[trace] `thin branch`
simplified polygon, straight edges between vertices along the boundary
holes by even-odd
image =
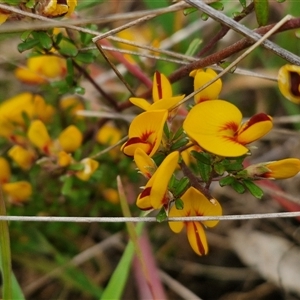
[[[44,216],[0,216],[0,221],[6,220],[7,221],[39,222],[62,222],[85,223],[107,223],[140,222],[157,222],[156,217],[66,217]],[[201,216],[179,217],[171,217],[165,220],[165,222],[178,221],[200,221],[198,222],[217,220],[221,221],[238,220],[264,219],[275,218],[285,218],[300,217],[300,211],[296,212],[283,212],[273,213],[255,214],[235,215],[213,216]]]

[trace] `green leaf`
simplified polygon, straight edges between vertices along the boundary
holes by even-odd
[[[47,33],[43,31],[39,31],[38,33],[38,37],[40,44],[44,49],[49,50],[53,47],[53,42],[52,40]]]
[[[223,175],[225,171],[225,168],[223,164],[221,163],[215,163],[213,167],[215,172],[219,175]]]
[[[208,182],[210,178],[210,175],[212,171],[212,169],[211,165],[204,164],[200,162],[197,162],[197,168],[201,177],[204,182]]]
[[[27,1],[25,6],[28,8],[30,8],[30,9],[35,7],[36,3],[35,2],[37,1],[33,0],[29,0]]]
[[[68,196],[72,191],[73,181],[73,177],[69,176],[68,177],[64,177],[64,181],[63,185],[61,189],[61,194],[65,196]]]
[[[186,16],[192,13],[197,11],[199,9],[192,7],[184,9],[183,14]]]
[[[215,9],[221,11],[225,8],[224,7],[223,3],[218,1],[219,2],[214,2],[209,4],[209,6],[210,6]]]
[[[201,19],[204,21],[208,20],[209,16],[205,13],[202,13],[201,15]]]
[[[246,0],[239,0],[240,3],[243,7],[244,9],[247,5]]]
[[[17,47],[19,52],[21,53],[27,50],[31,49],[36,46],[40,44],[39,40],[35,39],[30,39],[28,40],[27,40],[19,44],[18,45]]]
[[[95,56],[93,52],[81,52],[76,56],[76,60],[83,63],[90,64],[88,63],[93,63],[95,59]]]
[[[74,87],[74,93],[81,94],[79,95],[84,95],[85,93],[85,88],[79,86],[75,86],[77,87]]]
[[[254,5],[256,16],[257,21],[259,25],[259,26],[263,26],[267,24],[269,16],[269,4],[268,0],[254,0]]]
[[[175,188],[174,192],[173,192],[175,197],[181,196],[187,188],[188,187],[190,182],[188,178],[186,177],[182,177],[184,178],[181,178],[177,184],[177,186]]]
[[[59,53],[65,56],[73,57],[77,56],[78,52],[78,50],[74,43],[67,39],[62,39],[58,46],[58,49]]]
[[[220,180],[219,179],[219,184],[221,187],[225,186],[230,185],[235,181],[234,177],[230,176],[227,176],[225,177]]]
[[[263,190],[250,180],[243,180],[243,183],[250,192],[255,198],[261,199],[263,196]]]
[[[198,162],[200,162],[204,164],[211,165],[211,155],[207,153],[203,152],[198,152],[193,150],[192,152],[191,150],[191,153],[195,158]]]
[[[197,38],[195,38],[190,44],[185,54],[189,56],[194,56],[198,50],[200,45],[201,45],[202,41],[201,39]]]
[[[165,210],[163,206],[156,216],[157,223],[158,222],[160,223],[166,220],[167,219],[167,215]]]
[[[170,131],[167,123],[165,123],[163,129],[165,135],[168,141],[170,138]]]
[[[11,261],[10,242],[8,226],[8,222],[6,221],[0,221],[0,253],[1,267],[1,271],[3,279],[2,295],[3,299],[13,299],[12,296],[11,267]],[[5,217],[6,213],[5,203],[3,198],[2,189],[0,191],[0,215]]]
[[[176,199],[175,200],[175,205],[176,209],[181,210],[184,208],[184,203],[182,199],[178,198]]]
[[[172,151],[176,150],[184,146],[188,143],[189,140],[185,137],[182,137],[184,138],[178,140],[173,144],[172,145],[170,149]]]
[[[26,30],[28,31],[24,31],[21,35],[20,38],[22,42],[23,40],[23,42],[27,40],[32,32],[31,30]]]
[[[234,180],[234,182],[230,185],[237,193],[242,194],[245,192],[245,188],[243,184],[236,180]]]
[[[133,257],[134,253],[134,249],[133,242],[129,241],[123,254],[106,287],[101,297],[102,300],[113,299],[115,300],[122,299],[122,295],[125,285],[130,273],[131,268],[131,264]],[[139,237],[141,233],[143,228],[144,223],[138,223],[136,227],[136,232]]]
[[[176,140],[181,137],[181,136],[183,133],[184,132],[183,127],[180,127],[176,132],[173,137],[173,138],[171,139]]]

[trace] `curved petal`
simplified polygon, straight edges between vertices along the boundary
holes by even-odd
[[[219,79],[213,83],[206,88],[195,95],[194,100],[196,104],[201,102],[203,101],[217,99],[222,88],[222,83],[221,79]],[[190,76],[194,77],[194,91],[198,90],[200,88],[208,82],[214,79],[217,75],[217,74],[214,70],[210,69],[202,70],[204,69],[198,69],[198,70],[191,71]]]
[[[267,176],[265,176],[266,174],[261,175],[264,177],[267,177],[277,179],[284,179],[292,177],[296,175],[297,175],[300,170],[300,160],[296,158],[288,158],[290,159],[285,159],[273,162],[266,164],[266,166],[270,171]]]
[[[191,214],[189,215],[204,216],[218,216],[222,215],[222,208],[218,201],[214,199],[210,201],[198,190],[193,187],[191,187],[183,194],[182,199],[184,202],[184,210],[188,209],[187,203],[188,204],[190,204],[191,208]],[[213,227],[217,225],[219,221],[217,220],[215,221],[204,221],[200,223],[202,223],[206,226],[209,227]]]
[[[300,101],[300,67],[295,65],[291,65],[287,64],[280,68],[278,75],[278,86],[280,91],[283,95],[285,97],[289,100],[299,105]]]
[[[7,183],[3,184],[2,187],[4,192],[9,195],[10,199],[8,199],[12,202],[20,202],[27,201],[30,197],[32,193],[32,187],[30,183],[26,181],[17,181],[19,182]]]
[[[206,101],[194,106],[189,113],[184,122],[183,127],[187,134],[191,138],[202,148],[217,155],[229,157],[241,156],[248,152],[248,149],[235,141],[235,135],[238,129],[242,119],[242,115],[238,108],[229,102],[222,100],[213,100],[209,101]]]
[[[147,100],[142,98],[130,97],[129,100],[132,104],[146,111],[147,110],[149,109],[151,105]]]
[[[272,128],[273,127],[272,118],[264,113],[260,113],[255,115],[242,125],[242,127],[240,128],[236,137],[237,142],[242,143],[240,144],[244,145],[248,144],[262,137],[268,133]]]
[[[80,131],[76,126],[72,125],[70,125],[61,132],[58,139],[62,150],[68,153],[73,152],[78,149],[81,145],[83,137],[81,132]]]
[[[208,253],[208,246],[206,236],[202,225],[198,222],[187,222],[186,224],[188,240],[193,250],[200,256],[205,255]]]
[[[1,157],[0,158],[0,171],[1,169],[0,176],[0,182],[1,184],[9,182],[11,175],[11,170],[10,166],[8,162],[5,158]]]
[[[34,161],[35,156],[33,152],[27,149],[22,147],[19,145],[14,145],[8,152],[8,156],[14,160],[16,164],[20,166],[23,170],[29,170],[31,167]]]
[[[163,132],[163,128],[167,118],[168,114],[168,110],[155,110],[153,111],[147,111],[140,114],[133,120],[129,128],[128,137],[129,135],[129,140],[122,145],[121,149],[125,154],[129,156],[133,156],[136,149],[141,147],[150,157],[155,154],[160,145],[162,138]]]
[[[154,74],[153,83],[153,87],[152,92],[153,102],[155,102],[161,99],[167,98],[171,98],[172,96],[172,89],[171,85],[169,81],[165,75],[157,71]]]
[[[151,189],[152,188],[148,187],[144,189],[142,193],[140,193],[137,199],[136,204],[141,210],[148,210],[153,209],[152,204],[151,206],[150,195],[150,191]]]
[[[184,226],[184,222],[183,222],[172,221],[168,222],[170,228],[173,232],[177,233],[181,232]],[[183,210],[178,210],[175,205],[173,205],[170,210],[168,216],[171,217],[181,217],[185,216]]]
[[[179,95],[181,96],[176,96],[168,98],[164,98],[159,101],[155,102],[147,109],[148,111],[153,110],[157,110],[164,109],[169,110],[171,109],[179,103],[185,96],[186,95]]]
[[[96,170],[98,168],[99,164],[97,161],[90,158],[85,158],[80,161],[80,163],[82,163],[84,167],[84,169],[80,171],[77,171],[75,174],[76,177],[83,181],[88,181],[93,174]]]
[[[39,120],[35,120],[31,122],[31,123],[28,130],[27,135],[32,144],[47,154],[50,154],[50,146],[52,142],[47,130],[47,129],[43,122]]]
[[[150,192],[150,196],[151,204],[154,209],[158,209],[161,208],[164,203],[165,197],[170,179],[175,170],[177,166],[179,157],[179,153],[178,151],[174,151],[167,156],[158,168],[153,177],[155,176],[152,187]]]
[[[141,148],[137,148],[134,153],[134,160],[137,166],[140,171],[146,178],[150,179],[157,168],[155,162],[147,155],[145,151],[144,152]]]

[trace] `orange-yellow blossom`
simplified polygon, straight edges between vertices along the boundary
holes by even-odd
[[[153,159],[146,154],[141,148],[137,148],[134,154],[134,160],[140,172],[148,179],[150,179],[155,172],[157,168],[157,167]]]
[[[106,124],[99,129],[96,135],[96,141],[101,144],[106,145],[113,145],[117,143],[121,138],[121,133],[119,129],[109,124]]]
[[[300,104],[300,66],[292,65],[287,64],[287,65],[282,66],[279,70],[278,77],[278,86],[281,93],[289,100],[297,104]]]
[[[148,111],[153,110],[159,110],[164,109],[169,110],[178,104],[184,97],[184,95],[177,96],[173,96],[171,84],[165,75],[156,71],[154,74],[152,92],[153,104],[150,104],[146,99],[134,97],[129,98],[130,102],[144,110]]]
[[[79,148],[81,146],[83,138],[81,131],[75,126],[74,125],[70,125],[61,132],[58,138],[60,146],[62,150],[68,153],[73,152]]]
[[[270,131],[273,125],[271,116],[262,113],[256,114],[245,123],[242,124],[242,115],[240,111],[235,105],[223,100],[212,100],[199,103],[192,108],[185,120],[183,124],[183,127],[188,136],[198,144],[203,149],[217,155],[227,157],[236,157],[244,155],[249,151],[246,145],[262,137]]]
[[[31,167],[35,159],[35,155],[34,151],[25,148],[19,145],[14,145],[8,152],[8,156],[20,167],[24,170],[29,170]]]
[[[169,213],[169,217],[178,217],[201,216],[222,216],[222,208],[218,201],[214,199],[210,201],[199,191],[193,187],[190,187],[184,194],[181,198],[183,202],[184,206],[181,210],[177,209],[175,205],[172,206]],[[188,240],[193,250],[199,255],[206,255],[208,252],[208,246],[206,236],[204,231],[204,227],[213,227],[217,225],[219,221],[197,221],[173,222],[169,222],[169,226],[173,232],[178,233],[183,229],[184,225],[186,226]]]
[[[168,190],[168,185],[171,178],[178,164],[179,156],[179,151],[174,151],[167,156],[163,161],[149,180],[146,185],[143,191],[139,195],[136,203],[139,208],[143,210],[155,209],[159,209],[163,206],[168,206],[170,200],[172,200],[172,196]]]
[[[74,11],[77,5],[77,0],[51,0],[47,2],[46,1],[46,5],[42,2],[37,4],[37,6],[36,10],[38,10],[38,12],[44,16],[49,17],[54,17],[67,16],[71,15]]]
[[[11,175],[11,171],[10,166],[8,162],[5,158],[1,157],[0,158],[0,184],[8,183],[10,179]]]
[[[75,172],[75,176],[78,178],[83,181],[88,181],[93,174],[96,170],[98,168],[99,164],[97,161],[90,158],[86,158],[80,161],[80,162],[83,166],[84,167],[83,170]]]
[[[256,177],[274,179],[284,179],[288,178],[293,177],[299,173],[300,169],[300,159],[296,158],[286,158],[288,159],[284,159],[276,161],[259,163],[257,164],[251,165],[245,169],[246,170],[249,177]]]
[[[196,104],[208,100],[213,100],[218,99],[220,93],[222,88],[222,82],[220,78],[213,83],[207,87],[203,90],[199,92],[194,96],[194,100]],[[194,77],[194,91],[198,90],[199,89],[204,85],[215,78],[218,74],[213,70],[208,68],[207,70],[201,69],[193,70],[190,74],[191,77]]]
[[[15,70],[15,76],[20,80],[25,83],[30,84],[39,84],[47,82],[48,80],[59,79],[65,76],[66,72],[66,62],[63,58],[52,55],[43,55],[39,56],[36,56],[28,58],[27,63],[27,68],[19,67]]]
[[[125,155],[133,157],[134,153],[137,148],[143,149],[150,157],[154,155],[158,149],[160,145],[162,139],[163,133],[163,128],[168,116],[168,110],[150,110],[152,111],[147,111],[140,114],[135,118],[130,125],[128,134],[129,140],[122,145],[121,150]]]

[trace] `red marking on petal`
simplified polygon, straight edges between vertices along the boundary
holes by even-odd
[[[163,97],[162,87],[161,78],[161,74],[157,71],[156,70],[155,74],[157,86],[158,93],[159,99],[162,99]]]
[[[141,193],[139,198],[141,199],[142,198],[149,196],[151,191],[151,187],[148,187],[144,189]]]
[[[140,138],[142,142],[146,142],[149,137],[153,134],[153,131],[147,131],[143,133]]]
[[[289,72],[290,78],[290,91],[294,96],[299,97],[300,95],[299,87],[300,85],[300,75],[296,72],[291,72],[291,71]]]
[[[199,251],[202,254],[200,255],[205,255],[205,250],[201,240],[198,233],[197,226],[196,227],[195,222],[193,222],[194,231],[196,239],[197,244]],[[202,226],[201,223],[200,226]]]
[[[270,116],[269,116],[264,113],[259,113],[250,118],[244,125],[242,129],[239,133],[240,134],[254,124],[257,123],[265,121],[270,121],[272,120]]]
[[[220,131],[227,130],[232,130],[234,134],[235,133],[236,133],[239,127],[240,126],[236,123],[232,121],[228,122],[222,126],[220,127]]]

